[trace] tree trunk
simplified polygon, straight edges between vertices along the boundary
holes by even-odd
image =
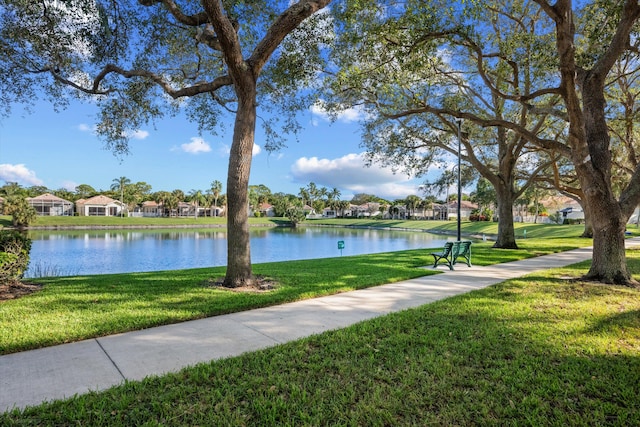
[[[493,248],[508,249],[517,249],[518,247],[515,240],[515,235],[513,217],[513,194],[510,188],[504,185],[494,185],[497,197],[498,221],[498,236]]]
[[[585,220],[584,228],[583,232],[580,237],[587,238],[593,238],[593,227],[590,212],[589,212],[585,202],[583,201],[579,201],[579,203],[583,211],[584,215],[584,222]]]
[[[612,189],[611,180],[611,161],[610,142],[605,115],[605,100],[601,80],[586,78],[583,82],[583,92],[584,129],[589,154],[586,161],[574,153],[574,162],[586,200],[587,213],[590,217],[593,230],[593,255],[591,267],[585,278],[606,283],[625,285],[635,284],[627,268],[625,250],[625,231],[627,219]]]
[[[617,28],[609,46],[603,48],[602,53],[589,70],[579,68],[576,63],[575,24],[573,20],[572,2],[568,0],[557,0],[552,7],[545,2],[539,1],[551,18],[555,21],[559,67],[561,77],[560,90],[564,100],[569,120],[568,141],[571,151],[570,155],[581,184],[593,230],[593,255],[591,268],[584,278],[603,282],[630,285],[638,284],[631,277],[626,265],[624,233],[626,222],[631,213],[625,211],[633,203],[637,203],[640,193],[637,188],[637,180],[624,190],[619,200],[624,200],[624,208],[612,189],[611,180],[611,170],[612,164],[609,133],[605,114],[606,102],[604,92],[606,78],[615,63],[625,51],[631,31],[640,13],[637,2],[625,1]]]
[[[627,285],[634,283],[626,266],[625,237],[626,219],[619,212],[618,204],[607,203],[601,200],[592,200],[592,204],[593,244],[593,256],[591,268],[585,277],[585,279],[614,284]]]
[[[255,133],[256,115],[256,93],[255,80],[251,87],[247,88],[246,81],[242,91],[237,90],[239,99],[234,128],[233,140],[230,155],[227,182],[227,195],[228,213],[227,218],[228,236],[227,251],[228,255],[226,276],[223,283],[227,287],[238,287],[252,284],[253,280],[250,250],[250,238],[248,218],[249,203],[248,189]]]

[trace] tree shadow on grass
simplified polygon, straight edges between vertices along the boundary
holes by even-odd
[[[87,395],[11,416],[26,421],[46,420],[58,424],[99,424],[121,420],[130,424],[161,423],[171,418],[182,424],[226,424],[233,420],[251,420],[251,424],[364,425],[639,425],[640,421],[640,402],[637,398],[637,385],[640,381],[640,358],[637,353],[619,345],[622,329],[637,328],[638,292],[632,306],[620,313],[613,305],[591,328],[571,327],[575,323],[590,324],[592,313],[584,310],[584,302],[600,305],[622,300],[618,293],[592,292],[588,286],[581,290],[562,280],[528,277],[529,287],[511,282],[474,292],[253,353],[201,365],[178,373],[126,384],[103,393]],[[109,411],[104,411],[105,402],[109,402]]]

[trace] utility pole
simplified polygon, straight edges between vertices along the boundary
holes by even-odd
[[[462,119],[458,119],[456,120],[458,131],[458,146],[457,169],[458,167],[457,176],[457,233],[457,241],[461,241],[461,131]]]

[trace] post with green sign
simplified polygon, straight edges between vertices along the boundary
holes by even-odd
[[[341,240],[342,241],[338,241],[338,249],[340,250],[341,254],[342,257],[342,250],[343,250],[345,246],[345,242]]]

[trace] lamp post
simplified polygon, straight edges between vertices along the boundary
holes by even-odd
[[[458,133],[458,138],[457,169],[458,167],[457,176],[457,241],[461,241],[461,129],[462,119],[457,119],[456,121]]]

